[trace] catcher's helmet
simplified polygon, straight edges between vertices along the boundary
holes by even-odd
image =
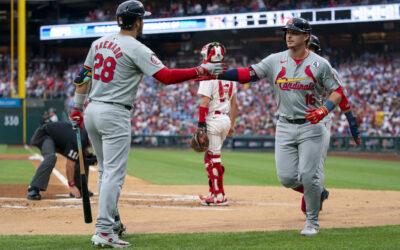
[[[124,28],[128,28],[128,29],[132,27],[137,18],[143,18],[144,16],[148,16],[152,13],[145,11],[143,4],[139,1],[135,0],[130,0],[124,2],[119,5],[116,12],[117,22],[119,27]]]
[[[294,17],[294,18],[288,20],[286,24],[283,28],[283,31],[292,30],[298,31],[304,33],[310,33],[311,31],[311,27],[308,21],[302,18],[298,17]]]
[[[321,50],[320,42],[317,36],[313,35],[311,35],[310,38],[308,45],[309,48],[313,49],[316,53],[319,53],[323,50]]]
[[[203,61],[218,62],[220,62],[224,60],[224,56],[226,52],[226,49],[224,45],[218,42],[212,42],[210,43],[209,43],[204,46],[203,47],[200,53],[202,57]]]

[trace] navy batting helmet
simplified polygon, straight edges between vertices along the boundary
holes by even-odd
[[[316,53],[319,53],[323,50],[321,50],[320,42],[317,36],[313,35],[311,35],[310,38],[308,45],[309,48],[313,49]]]
[[[130,0],[122,3],[118,6],[116,13],[118,26],[122,28],[127,29],[131,28],[135,22],[137,18],[143,18],[144,16],[148,16],[152,14],[149,12],[145,11],[143,4],[139,1],[135,0]]]
[[[283,28],[283,31],[292,30],[298,31],[304,33],[310,33],[311,31],[311,27],[308,21],[302,18],[298,17],[294,17],[294,18],[288,20],[286,24]]]

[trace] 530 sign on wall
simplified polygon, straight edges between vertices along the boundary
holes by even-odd
[[[6,116],[8,115],[4,116],[4,126],[19,126],[19,117],[17,116]]]

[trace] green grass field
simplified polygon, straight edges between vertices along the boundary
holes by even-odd
[[[124,239],[131,242],[135,246],[131,249],[224,249],[228,250],[233,249],[397,249],[400,245],[400,226],[387,226],[383,227],[360,228],[346,229],[324,229],[318,236],[309,238],[299,236],[298,231],[260,232],[228,233],[207,233],[185,234],[153,234],[127,235]],[[95,249],[90,243],[90,235],[85,236],[0,236],[0,249]]]
[[[129,156],[128,174],[138,177],[157,184],[180,184],[184,185],[197,184],[204,184],[206,179],[205,174],[202,155],[189,150],[172,150],[134,149]],[[330,156],[327,160],[325,168],[326,178],[325,182],[328,187],[384,190],[400,190],[400,162],[390,161],[367,160],[342,157],[334,157]],[[229,185],[280,185],[276,176],[274,157],[273,153],[231,152],[223,152],[223,162],[226,167],[225,183]]]
[[[0,184],[23,184],[28,185],[35,171],[35,169],[30,161],[26,160],[0,160]]]
[[[134,243],[135,249],[399,249],[400,243],[400,225],[380,227],[343,229],[323,229],[317,237],[311,238],[300,237],[297,231],[261,232],[186,234],[155,234],[127,235],[125,239]],[[128,174],[141,178],[156,184],[167,185],[175,184],[180,185],[200,184],[205,185],[206,179],[201,155],[188,150],[170,150],[134,149],[129,156],[128,169]],[[400,190],[400,162],[365,160],[340,157],[328,157],[325,170],[326,174],[326,183],[327,187],[365,189]],[[279,185],[275,171],[274,157],[272,153],[234,152],[223,152],[223,162],[227,169],[225,184],[230,185]],[[0,236],[0,249],[94,249],[90,244],[90,235],[84,236]],[[23,183],[27,184],[34,173],[34,169],[29,161],[18,161],[0,160],[0,184]],[[24,149],[8,148],[0,145],[0,153],[30,153]]]
[[[10,147],[6,145],[0,145],[0,154],[29,154],[29,153],[25,148],[21,146],[22,147]]]

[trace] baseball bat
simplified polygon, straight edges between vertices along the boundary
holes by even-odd
[[[75,123],[74,126],[74,130],[76,131],[76,135],[78,151],[80,170],[81,190],[81,194],[83,206],[84,218],[85,223],[89,223],[88,224],[92,222],[92,217],[90,201],[88,189],[88,185],[84,167],[83,151],[82,150],[81,138],[79,126],[78,127]]]

